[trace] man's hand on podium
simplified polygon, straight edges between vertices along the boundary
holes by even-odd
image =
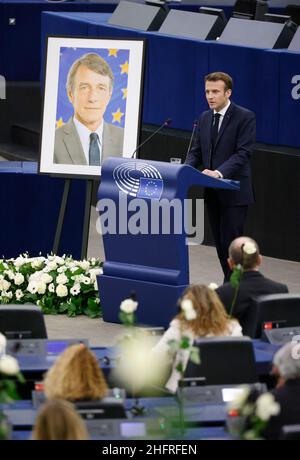
[[[222,176],[216,169],[215,171],[213,170],[206,169],[202,171],[202,173],[210,176],[216,178],[222,178]]]

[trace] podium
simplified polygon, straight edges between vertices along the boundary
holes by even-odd
[[[102,274],[98,276],[98,286],[104,321],[118,323],[120,303],[134,291],[139,305],[136,313],[138,324],[166,327],[177,312],[177,302],[183,291],[189,284],[189,265],[186,224],[188,211],[187,194],[189,188],[194,185],[231,190],[239,190],[238,182],[212,178],[187,165],[179,165],[161,162],[119,158],[109,158],[103,163],[101,181],[98,193],[98,208],[100,216],[105,256]]]

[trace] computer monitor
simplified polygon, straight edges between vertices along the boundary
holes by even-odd
[[[269,22],[278,23],[285,23],[290,20],[291,20],[291,16],[278,14],[273,14],[267,13],[264,15],[265,21]]]
[[[267,12],[268,6],[267,2],[263,0],[237,0],[233,8],[233,18],[248,19],[263,20],[263,15]]]
[[[32,338],[39,339],[47,339],[47,333],[45,324],[43,314],[40,308],[34,305],[0,305],[0,332],[5,335],[7,339],[28,339]]]

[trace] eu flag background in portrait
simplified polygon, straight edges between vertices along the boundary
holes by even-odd
[[[114,86],[112,96],[104,115],[104,118],[107,123],[111,123],[117,126],[124,128],[126,113],[126,105],[129,61],[130,50],[112,49],[103,48],[99,49],[91,48],[80,48],[60,47],[60,53],[59,76],[57,101],[56,124],[57,128],[66,123],[73,114],[73,107],[69,100],[67,95],[66,84],[68,72],[74,61],[85,54],[90,53],[97,53],[108,63],[111,68],[114,75]]]

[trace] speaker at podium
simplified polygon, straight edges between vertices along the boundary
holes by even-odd
[[[214,14],[206,14],[208,11],[202,12],[199,9],[199,13],[177,10],[171,10],[159,30],[159,33],[162,33],[179,37],[185,37],[200,40],[215,40],[220,36],[226,25],[226,19],[224,15]]]
[[[145,4],[127,1],[121,1],[116,8],[108,21],[109,24],[124,27],[145,31],[154,31],[158,30],[168,14],[169,9],[161,0],[148,1]]]
[[[248,20],[235,18],[231,18],[228,23],[219,39],[220,43],[253,47],[263,49],[270,49],[287,48],[289,45],[297,29],[296,24],[291,21],[287,21],[285,24],[252,20]]]

